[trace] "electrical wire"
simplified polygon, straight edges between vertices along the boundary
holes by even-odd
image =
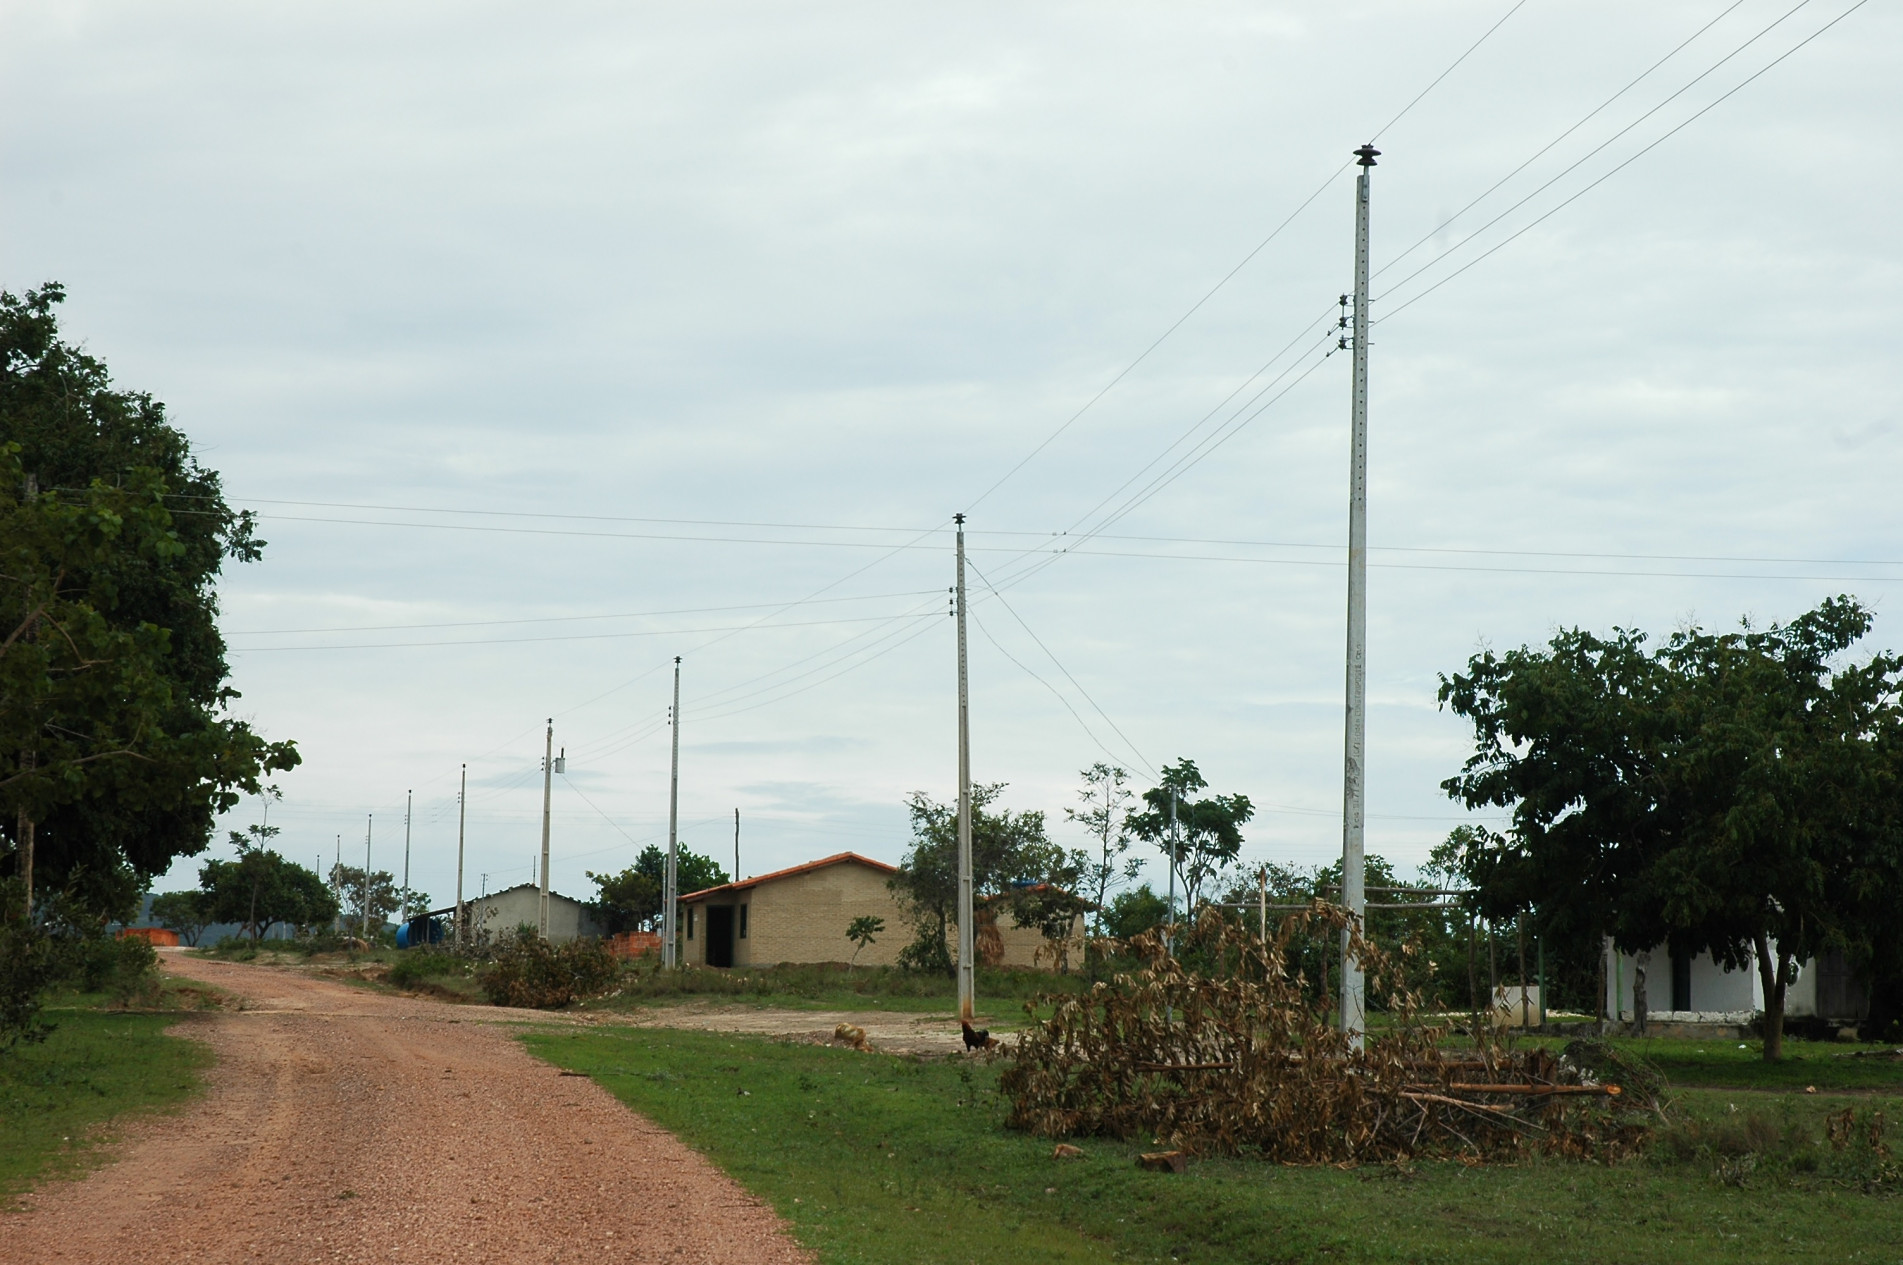
[[[655,629],[614,632],[497,638],[467,638],[454,640],[332,644],[327,643],[281,646],[228,647],[235,654],[405,648],[429,648],[449,646],[515,644],[610,640],[664,636],[680,636],[716,632],[735,632],[761,629],[762,625],[757,621],[753,624],[683,629]],[[866,616],[843,619],[786,622],[763,626],[766,631],[860,623],[886,623],[895,616]]]
[[[1378,324],[1395,316],[1518,239],[1665,142],[1860,9],[1869,0],[1857,0],[1851,7],[1724,93],[1550,209],[1468,262],[1413,296],[1372,323]],[[1490,221],[1457,246],[1392,285],[1381,301],[1409,282],[1442,263],[1504,218],[1624,135],[1747,48],[1812,1],[1804,0],[1658,105]]]
[[[1617,91],[1465,205],[1442,221],[1393,258],[1374,271],[1372,279],[1376,279],[1449,227],[1460,218],[1609,107],[1731,13],[1744,4],[1747,0],[1734,0],[1730,5]]]
[[[1508,11],[1483,33],[1480,37],[1398,113],[1370,137],[1369,143],[1373,144],[1403,118],[1502,26],[1524,6],[1527,0],[1518,0]]]

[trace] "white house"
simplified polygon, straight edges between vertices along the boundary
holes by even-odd
[[[1607,1011],[1623,1022],[1636,1018],[1635,986],[1641,969],[1644,973],[1648,1023],[1747,1023],[1765,1008],[1764,987],[1754,960],[1737,970],[1726,970],[1707,953],[1691,954],[1675,953],[1665,946],[1640,954],[1613,953],[1608,945],[1606,980]],[[1801,964],[1785,995],[1786,1017],[1818,1017],[1837,1022],[1851,1023],[1868,1016],[1868,998],[1839,953],[1831,952]]]
[[[540,890],[537,884],[523,883],[499,892],[484,895],[464,902],[472,934],[486,933],[492,939],[511,937],[518,926],[525,923],[532,927],[540,925]],[[548,939],[554,943],[602,934],[601,929],[584,903],[551,890],[549,897],[549,918]],[[431,914],[435,917],[454,918],[454,906]]]

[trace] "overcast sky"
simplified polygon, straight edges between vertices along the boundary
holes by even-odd
[[[538,843],[544,717],[569,760],[553,791],[554,886],[572,894],[666,835],[671,657],[682,655],[681,837],[729,865],[736,807],[746,874],[849,849],[896,862],[906,847],[905,794],[956,792],[951,515],[971,516],[973,773],[1081,844],[1062,816],[1088,763],[1115,759],[1139,786],[1180,756],[1258,805],[1244,858],[1308,865],[1339,855],[1349,356],[1323,357],[1326,321],[1352,280],[1353,147],[1375,135],[1371,365],[1369,847],[1410,868],[1464,816],[1438,790],[1471,745],[1434,690],[1478,648],[1546,640],[1556,629],[1784,620],[1839,591],[1876,606],[1875,645],[1903,646],[1898,167],[1903,17],[1882,2],[1410,3],[1137,5],[0,4],[0,288],[66,283],[65,323],[128,387],[152,391],[264,527],[266,560],[228,572],[222,596],[241,713],[304,752],[270,817],[293,860],[361,859],[371,813],[377,866],[400,870],[405,792],[414,789],[413,879],[442,902],[454,892],[457,766],[469,763],[468,891],[528,880]]]

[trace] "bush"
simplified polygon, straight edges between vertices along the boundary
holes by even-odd
[[[618,961],[598,939],[579,939],[556,945],[542,938],[531,929],[519,929],[513,942],[499,948],[492,963],[477,978],[491,1004],[535,1008],[558,1008],[578,999],[604,992],[618,972]]]
[[[44,929],[23,915],[24,887],[17,879],[0,882],[0,959],[0,1052],[19,1042],[42,1042],[53,1028],[40,1018],[42,996],[60,978],[64,967],[57,942]]]
[[[423,980],[464,973],[464,963],[452,954],[421,949],[404,952],[390,968],[386,976],[386,982],[399,987],[410,987]]]
[[[117,1004],[124,1005],[153,991],[158,976],[158,956],[150,943],[139,937],[122,938],[88,938],[74,942],[72,949],[73,960],[70,977],[82,991],[92,993],[107,992]]]

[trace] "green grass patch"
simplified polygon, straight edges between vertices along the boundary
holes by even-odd
[[[826,1262],[1339,1262],[1695,1262],[1895,1260],[1903,1246],[1903,1200],[1830,1170],[1828,1155],[1807,1168],[1793,1159],[1806,1146],[1823,1147],[1823,1118],[1846,1103],[1816,1095],[1791,1098],[1791,1125],[1732,1127],[1739,1113],[1719,1093],[1688,1094],[1683,1119],[1709,1125],[1644,1159],[1611,1166],[1542,1161],[1475,1167],[1446,1163],[1350,1170],[1287,1168],[1244,1159],[1211,1159],[1178,1176],[1142,1172],[1133,1163],[1143,1145],[1081,1139],[1087,1160],[1055,1161],[1051,1143],[1004,1130],[994,1066],[966,1060],[913,1060],[714,1033],[609,1029],[584,1032],[535,1031],[525,1038],[533,1052],[562,1067],[587,1073],[636,1110],[671,1130],[770,1203]],[[1775,1137],[1780,1159],[1760,1169],[1737,1162],[1735,1137]],[[1903,1119],[1903,1101],[1846,1100]]]
[[[47,1011],[57,1027],[44,1043],[18,1046],[0,1056],[0,1207],[10,1203],[33,1183],[82,1171],[103,1159],[103,1144],[111,1139],[106,1127],[131,1115],[172,1107],[193,1095],[212,1056],[202,1043],[164,1033],[179,1015],[113,1012],[77,1006],[70,997]]]
[[[948,977],[876,966],[853,968],[841,963],[779,965],[755,968],[662,970],[652,959],[642,960],[626,969],[616,982],[613,997],[597,1003],[622,1008],[690,1001],[715,1001],[804,1009],[885,1010],[921,1013],[956,1010],[956,983]],[[1024,1003],[1042,994],[1082,990],[1083,977],[1036,970],[979,968],[976,991],[991,1015],[1017,1017]]]

